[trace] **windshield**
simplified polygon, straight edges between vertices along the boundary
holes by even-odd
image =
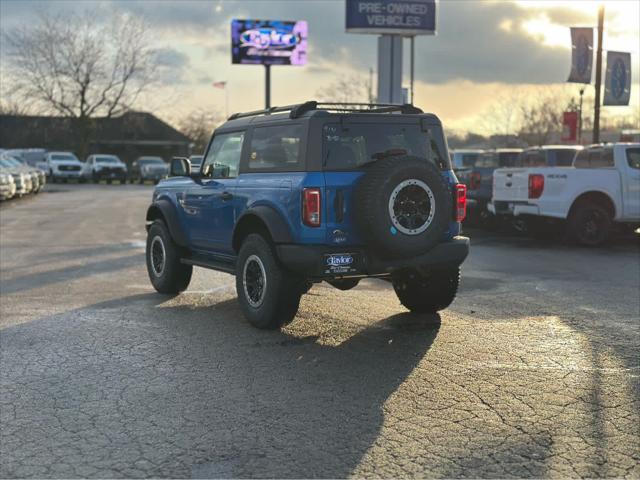
[[[475,163],[475,167],[480,168],[497,168],[499,165],[499,161],[497,153],[491,152],[492,153],[487,153],[480,155]]]
[[[4,166],[2,167],[10,168],[14,166],[15,165],[12,165],[8,159],[4,158],[2,159],[0,159],[0,165]]]
[[[114,156],[99,156],[95,158],[96,163],[120,163],[120,161],[118,157]]]
[[[480,156],[480,154],[476,153],[465,153],[461,155],[462,161],[462,166],[465,167],[474,167]]]
[[[22,166],[22,163],[11,157],[4,157],[3,159],[7,165],[13,167]]]
[[[392,156],[412,155],[424,158],[437,165],[440,169],[445,170],[449,168],[449,163],[444,140],[441,129],[435,126],[429,127],[426,131],[418,124],[352,124],[348,125],[328,124],[323,128],[323,156],[325,169],[335,170],[356,169],[368,163]]]
[[[57,161],[78,161],[77,157],[75,157],[75,155],[68,153],[63,153],[61,154],[53,154],[50,156],[50,160],[54,162]]]

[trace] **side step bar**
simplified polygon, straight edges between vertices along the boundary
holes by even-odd
[[[182,258],[181,263],[189,265],[193,265],[227,273],[234,274],[236,270],[235,265],[235,261],[228,261],[218,260],[210,258],[196,257],[189,258]]]

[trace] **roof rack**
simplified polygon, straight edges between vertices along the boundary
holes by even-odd
[[[269,108],[260,110],[232,114],[227,120],[230,120],[261,115],[269,115],[275,113],[290,112],[289,116],[292,119],[298,118],[308,111],[319,110],[323,110],[348,113],[386,113],[399,112],[402,114],[420,114],[424,112],[421,109],[410,104],[400,104],[354,103],[335,102],[321,103],[314,101],[308,101],[303,103]]]

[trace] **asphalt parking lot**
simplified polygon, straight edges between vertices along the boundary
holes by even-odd
[[[318,284],[303,298],[297,319],[282,332],[259,331],[247,325],[236,304],[232,276],[198,269],[188,291],[175,298],[157,295],[149,285],[144,262],[144,214],[152,192],[151,186],[56,185],[37,196],[0,205],[0,477],[581,477],[640,477],[640,256],[637,239],[625,239],[598,250],[572,248],[558,243],[472,232],[472,253],[465,265],[459,299],[438,317],[409,315],[384,281],[366,281],[347,293]]]

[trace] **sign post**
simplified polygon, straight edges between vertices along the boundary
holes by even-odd
[[[604,5],[600,5],[598,12],[598,41],[596,61],[595,95],[594,117],[593,132],[593,143],[596,144],[600,142],[600,113],[601,91],[602,56],[603,29],[604,21]]]
[[[270,108],[271,104],[270,91],[271,77],[270,66],[275,65],[293,65],[300,66],[306,64],[307,56],[308,26],[306,21],[281,21],[259,20],[246,20],[234,19],[231,24],[232,48],[232,64],[263,65],[265,69],[265,107]]]
[[[411,82],[410,86],[411,102],[414,102],[414,36],[419,35],[436,35],[436,0],[346,0],[346,33],[379,34],[378,47],[378,95],[377,102],[382,103],[402,103],[402,37],[411,37]]]

